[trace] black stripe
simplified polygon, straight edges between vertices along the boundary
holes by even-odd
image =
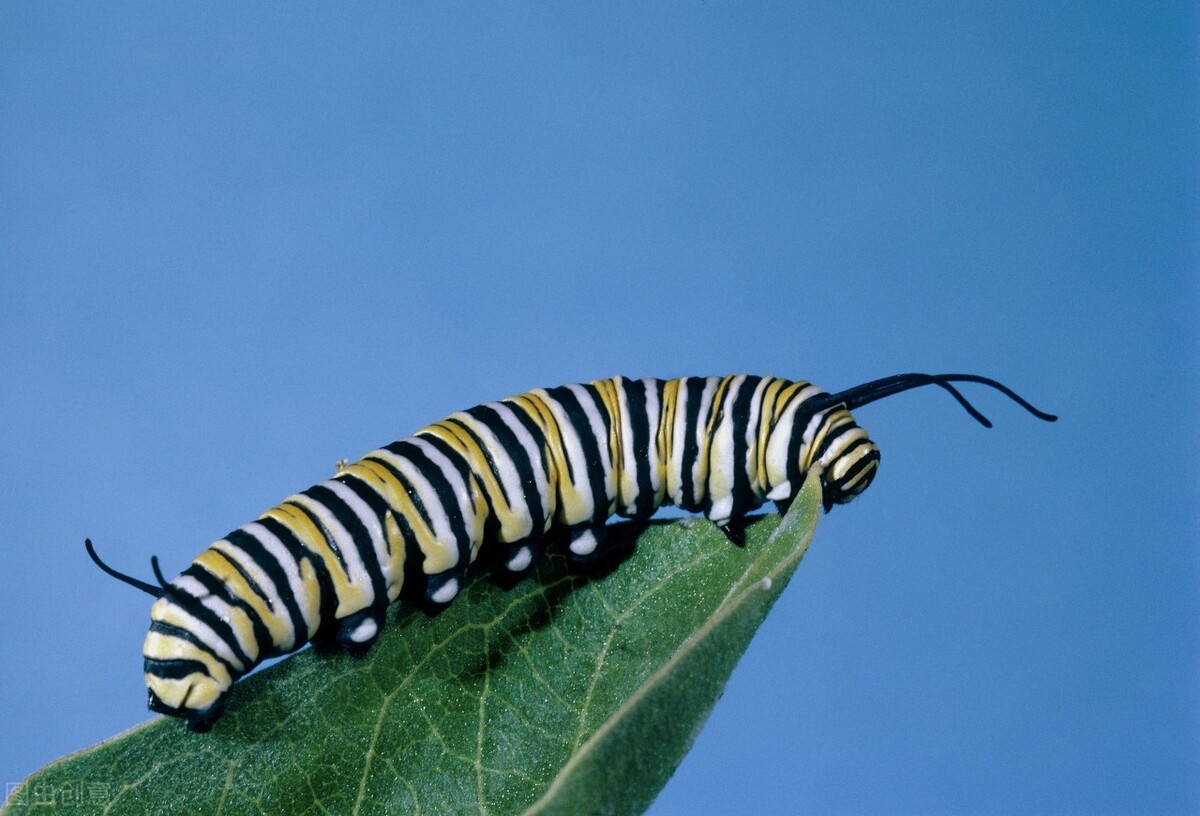
[[[370,581],[373,595],[372,605],[386,598],[386,584],[381,565],[367,528],[354,510],[333,490],[319,483],[306,490],[302,494],[325,507],[346,531],[362,562]]]
[[[798,492],[807,472],[801,470],[800,451],[803,444],[804,433],[815,412],[811,406],[812,400],[821,396],[825,392],[820,392],[811,398],[805,400],[796,409],[792,426],[792,434],[788,445],[787,458],[785,462],[787,477],[794,494]],[[804,392],[801,388],[786,402],[780,413],[784,413],[792,402],[800,399],[799,395]]]
[[[386,460],[378,457],[368,456],[362,461],[369,461],[381,465],[399,482],[412,502],[425,527],[433,532],[433,522],[418,491],[401,471]],[[395,514],[399,517],[404,516],[399,507],[394,509]]]
[[[285,570],[278,560],[255,535],[243,529],[238,529],[226,536],[226,540],[243,552],[264,572],[274,585],[293,626],[296,640],[292,645],[293,650],[307,641],[307,626],[297,600],[293,592]],[[283,644],[274,644],[281,649]],[[297,563],[297,573],[301,572]]]
[[[648,516],[654,512],[655,496],[652,482],[649,451],[653,441],[651,437],[651,427],[657,428],[657,422],[651,423],[648,414],[648,391],[653,381],[631,381],[621,376],[619,384],[626,394],[626,406],[632,438],[631,443],[633,462],[623,462],[624,468],[633,472],[638,491],[632,510],[633,518]]]
[[[239,674],[229,662],[214,651],[211,645],[200,639],[198,635],[183,627],[160,621],[152,621],[149,631],[163,635],[180,639],[186,641],[213,658],[217,662],[224,666],[231,676],[236,676]],[[159,658],[146,657],[146,661],[153,660],[161,662],[166,662]],[[203,670],[208,674],[207,667]]]
[[[748,456],[750,448],[746,440],[751,407],[755,391],[762,378],[750,374],[742,383],[734,401],[731,412],[733,427],[733,462],[734,468],[732,489],[732,506],[731,517],[741,517],[756,500],[752,493],[749,469],[751,464]]]
[[[546,428],[540,424],[540,413],[536,416],[529,413],[519,404],[505,399],[504,404],[509,408],[520,423],[532,437],[541,458],[541,469],[545,478],[549,484],[552,466],[552,460],[548,454],[549,442]],[[554,422],[557,429],[557,424],[552,414],[548,417],[550,422]]]
[[[453,489],[444,473],[415,443],[408,440],[398,440],[385,448],[391,452],[403,457],[413,465],[432,486],[446,516],[456,540],[459,552],[459,564],[469,564],[471,542],[467,527]]]
[[[607,403],[603,398],[603,393],[599,386],[589,383],[580,385],[591,397],[604,426],[604,435],[603,443],[611,449],[611,443],[613,435],[613,421],[619,421],[619,417],[614,417],[608,410]]]
[[[241,672],[249,671],[256,663],[243,651],[231,626],[203,604],[201,599],[179,589],[172,584],[168,584],[163,595],[186,612],[209,627],[213,632],[233,654],[235,658],[243,667]],[[194,562],[181,574],[199,582],[209,593],[228,603],[231,598],[223,582],[214,577],[198,564]]]
[[[405,543],[405,559],[399,597],[413,604],[423,598],[427,582],[427,577],[421,566],[424,558],[416,535],[407,516],[398,510],[394,510],[392,514],[398,525]]]
[[[288,501],[284,503],[301,511],[318,530],[327,546],[337,560],[343,574],[347,574],[348,566],[334,535],[326,526],[324,522],[316,512],[302,503],[294,501]]]
[[[206,665],[200,661],[184,659],[175,659],[163,660],[152,658],[144,658],[144,672],[166,680],[180,680],[196,672],[212,677]]]
[[[274,605],[271,599],[265,591],[243,567],[239,562],[236,557],[229,553],[217,549],[220,554],[234,569],[247,584],[252,593],[258,596],[270,609],[274,610]],[[229,541],[231,534],[225,537],[224,541]]]
[[[260,516],[257,521],[280,541],[292,557],[300,576],[300,581],[304,583],[304,561],[311,565],[313,574],[317,576],[318,598],[317,629],[334,618],[334,613],[337,609],[337,587],[322,554],[313,550],[305,544],[304,537],[275,517],[267,516]],[[300,631],[307,635],[308,630],[306,626]]]
[[[257,521],[271,533],[276,536],[292,556],[302,580],[303,576],[302,564],[305,560],[312,566],[319,588],[319,606],[317,626],[332,619],[337,603],[336,588],[324,558],[317,552],[310,549],[304,542],[303,537],[282,521],[271,516],[262,516]],[[307,635],[307,625],[297,631]]]
[[[697,437],[697,430],[701,419],[699,415],[703,392],[707,384],[707,378],[689,377],[680,380],[682,388],[686,389],[687,401],[682,440],[674,439],[674,445],[684,444],[679,476],[681,488],[680,508],[695,513],[699,508],[696,503],[696,487],[693,477],[693,473],[699,453],[699,441]]]
[[[469,511],[473,520],[476,494],[482,495],[487,509],[482,522],[482,536],[485,541],[495,536],[498,525],[498,518],[493,505],[492,498],[475,472],[471,458],[448,441],[438,436],[422,431],[417,436],[432,445],[448,459],[458,472],[466,487],[470,506]],[[471,524],[467,529],[469,540],[475,527]],[[468,564],[472,558],[469,547],[465,557]]]
[[[370,509],[381,525],[383,542],[387,553],[391,555],[391,545],[386,534],[386,528],[384,524],[387,512],[391,509],[386,499],[378,493],[373,484],[357,475],[352,473],[343,473],[334,479],[343,484],[357,495]]]
[[[477,477],[481,485],[486,484],[480,469],[485,465],[489,469],[500,492],[500,497],[507,506],[512,506],[501,476],[499,467],[495,459],[495,453],[474,430],[470,425],[451,416],[445,422],[458,428],[469,437],[480,450],[483,456],[483,460],[477,467],[473,456],[468,460],[473,474]],[[493,498],[485,488],[483,492],[490,512],[495,513]]]
[[[879,461],[879,454],[877,449],[873,454],[869,454],[854,464],[841,478],[837,480],[837,485],[845,485],[853,481],[854,477],[859,474],[872,463]],[[840,458],[851,455],[855,451],[863,447],[868,447],[873,444],[868,439],[864,438],[857,441],[842,454]]]
[[[550,479],[553,460],[549,451],[550,445],[546,429],[540,423],[541,414],[536,412],[536,416],[527,412],[521,404],[512,400],[502,400],[503,404],[509,407],[520,422],[532,436],[542,458],[542,466],[548,485],[554,491],[557,509],[562,507],[562,475],[558,474],[554,479]],[[550,408],[546,406],[547,415],[546,422],[554,424],[561,440],[561,432]],[[573,482],[573,469],[569,457],[564,456],[568,478]],[[544,402],[541,397],[528,396],[528,400]]]
[[[251,604],[235,592],[234,588],[206,567],[194,563],[192,566],[200,568],[192,576],[201,582],[213,596],[223,601],[232,607],[242,610],[248,617],[252,625],[254,642],[260,653],[257,658],[250,660],[251,665],[255,665],[274,651],[274,644],[269,631],[261,617]],[[229,641],[231,646],[237,650],[238,644],[237,639]],[[232,623],[229,630],[233,634]]]
[[[541,413],[527,414],[519,404],[511,403],[511,407],[529,431],[534,434],[534,439],[540,439],[539,449],[545,451],[543,455],[547,458],[547,470],[550,465],[548,461],[551,457],[547,454],[550,449],[550,428],[541,427]],[[553,425],[558,434],[559,444],[563,439],[563,428],[558,425],[558,420],[550,406],[546,406],[546,421]],[[566,465],[566,479],[575,485],[575,464],[571,464],[571,457],[563,450],[563,461]],[[563,506],[563,488],[556,484],[558,495],[558,506]],[[530,400],[537,400],[543,403],[550,398],[547,391],[547,397],[539,397],[529,396]],[[558,482],[562,482],[563,474],[558,474]]]
[[[823,418],[822,425],[818,432],[823,431],[828,425],[829,429],[825,434],[822,441],[813,452],[813,462],[821,459],[830,448],[847,433],[854,430],[857,426],[853,421],[843,423],[837,430],[832,427],[835,423],[835,418],[831,412]]]
[[[473,512],[475,493],[481,488],[476,485],[476,477],[469,458],[448,441],[438,436],[427,433],[418,433],[416,436],[434,447],[446,457],[455,468],[467,489],[467,493],[472,509],[468,512]],[[485,497],[485,501],[490,509],[490,498],[486,496],[486,491],[482,491]]]
[[[548,394],[560,405],[575,430],[583,452],[588,481],[593,500],[593,519],[602,520],[608,516],[608,501],[603,464],[599,448],[600,442],[592,431],[588,417],[575,393],[567,385],[548,390]]]
[[[471,409],[466,412],[489,429],[501,446],[501,454],[506,455],[513,464],[519,477],[532,526],[533,533],[544,532],[546,518],[539,491],[534,466],[529,454],[517,436],[495,409],[484,404]]]

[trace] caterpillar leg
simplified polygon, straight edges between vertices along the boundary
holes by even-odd
[[[745,532],[748,521],[747,517],[743,516],[736,518],[729,519],[724,525],[718,525],[719,529],[725,534],[729,541],[739,547],[745,546]]]
[[[530,573],[541,559],[546,547],[545,536],[535,535],[513,542],[497,543],[492,546],[491,568],[493,581],[505,589],[510,589]]]
[[[544,551],[545,545],[544,537],[539,536],[532,536],[520,541],[498,546],[498,567],[511,574],[524,575],[539,561]]]
[[[428,615],[434,615],[444,610],[454,600],[465,584],[465,569],[455,568],[441,573],[427,576],[423,596],[419,604]]]
[[[603,521],[599,523],[588,521],[570,527],[568,531],[568,540],[567,557],[569,562],[573,564],[586,564],[595,561],[602,553],[607,537],[607,526]]]
[[[377,639],[385,621],[385,607],[369,607],[338,621],[337,631],[333,638],[334,642],[354,658],[362,658],[371,648]]]

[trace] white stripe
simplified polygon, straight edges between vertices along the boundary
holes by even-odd
[[[278,537],[260,522],[252,522],[240,528],[257,539],[277,562],[286,575],[291,592],[308,630],[303,639],[307,640],[316,630],[319,625],[319,605],[307,603],[310,595],[301,576],[299,566],[293,555]]]
[[[468,539],[467,545],[469,550],[473,549],[473,545],[478,537],[476,533],[482,526],[482,520],[476,517],[469,488],[454,463],[434,445],[419,437],[412,437],[408,441],[420,448],[434,465],[438,467],[449,484],[455,496]]]
[[[493,409],[505,424],[514,434],[525,451],[530,462],[544,515],[543,526],[547,525],[553,516],[554,509],[549,492],[549,483],[546,472],[547,466],[537,442],[521,422],[509,405],[501,402],[491,402],[486,405]],[[544,532],[544,529],[536,532]]]
[[[581,405],[588,420],[590,428],[598,446],[605,478],[606,486],[610,484],[613,467],[609,442],[609,438],[601,411],[597,403],[598,396],[593,394],[584,386],[580,384],[571,384],[566,387],[575,394]],[[610,488],[608,494],[611,500],[613,492]]]
[[[661,418],[661,408],[657,386],[659,381],[648,378],[640,381],[643,385],[645,390],[645,406],[649,438],[648,443],[648,460],[647,465],[649,469],[651,487],[653,495],[657,496],[662,487],[663,480],[662,463],[659,457],[658,441],[657,437]]]
[[[385,586],[389,587],[403,577],[388,574],[387,570],[392,563],[387,550],[387,545],[381,521],[370,507],[354,490],[340,481],[328,480],[320,484],[335,493],[353,511],[367,531],[384,579]]]
[[[345,571],[350,583],[364,593],[368,607],[375,599],[369,574],[349,533],[337,519],[333,512],[318,500],[302,494],[295,494],[284,501],[301,505],[311,510],[318,518],[325,532],[333,537],[334,541],[330,543],[340,552],[345,565]]]
[[[270,624],[278,624],[285,632],[285,636],[277,645],[286,652],[296,645],[296,632],[290,616],[276,585],[251,557],[249,554],[228,540],[223,539],[213,544],[212,548],[236,564],[266,593],[271,612],[271,622],[263,621],[269,630],[275,628]]]
[[[746,379],[745,375],[736,375],[727,389],[721,408],[721,421],[713,432],[711,441],[708,480],[708,487],[711,506],[708,515],[709,519],[727,521],[732,513],[735,462],[734,461],[734,443],[735,419],[733,409],[739,393]]]
[[[588,487],[587,461],[581,446],[581,440],[574,426],[560,403],[549,395],[544,389],[538,389],[531,393],[542,399],[551,410],[559,430],[559,435],[563,442],[564,452],[569,460],[571,473],[574,477],[571,481],[570,488],[576,500],[581,503],[584,516],[580,518],[564,518],[565,523],[575,523],[594,518],[596,509],[591,491]],[[560,480],[569,475],[560,473]]]
[[[480,442],[489,453],[495,468],[491,468],[486,460],[479,463],[479,467],[487,467],[493,470],[502,485],[509,508],[524,524],[518,527],[502,527],[497,536],[500,541],[516,541],[526,537],[532,532],[532,521],[528,504],[524,496],[524,489],[512,458],[490,428],[483,422],[462,411],[449,417],[464,424],[478,437]]]
[[[817,412],[810,420],[803,433],[802,439],[803,447],[807,447],[811,446],[816,433],[824,421],[826,416],[826,412]]]
[[[818,387],[810,384],[794,394],[784,411],[777,419],[768,439],[766,460],[767,468],[767,484],[769,491],[766,497],[770,499],[781,499],[790,497],[797,486],[792,486],[787,478],[788,468],[787,455],[794,428],[796,414],[800,407],[813,397],[824,392]]]
[[[367,455],[371,458],[376,458],[387,462],[403,475],[417,493],[429,517],[435,538],[434,545],[446,550],[447,569],[456,566],[459,560],[457,540],[450,525],[450,521],[434,488],[415,466],[405,457],[399,456],[386,449],[379,449]]]
[[[245,671],[246,667],[236,656],[229,644],[210,627],[174,601],[168,601],[169,605],[175,612],[171,617],[170,624],[179,626],[192,634],[210,650],[236,669],[239,673]],[[252,661],[257,653],[257,648],[248,652],[244,649],[242,650]],[[184,589],[179,578],[169,582],[178,589]],[[213,608],[201,600],[207,608]],[[168,659],[173,656],[161,656]],[[149,655],[154,658],[160,655]]]
[[[209,593],[208,589],[201,582],[190,576],[181,574],[168,583],[174,587],[193,597],[200,599],[206,597]]]

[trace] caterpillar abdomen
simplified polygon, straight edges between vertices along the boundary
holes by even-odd
[[[582,563],[603,552],[608,517],[647,518],[665,503],[703,514],[723,527],[768,501],[787,504],[811,469],[821,474],[826,509],[854,498],[870,484],[878,467],[879,450],[852,418],[849,409],[907,388],[933,383],[948,390],[981,421],[986,422],[949,383],[964,380],[992,384],[1044,419],[1049,418],[997,383],[971,375],[901,375],[831,395],[805,382],[747,375],[666,380],[615,378],[534,391],[467,409],[345,465],[330,479],[292,496],[213,544],[161,590],[110,570],[88,549],[106,571],[157,596],[143,653],[151,709],[183,717],[192,729],[205,730],[219,715],[229,686],[265,658],[298,649],[310,640],[364,654],[379,635],[387,605],[404,598],[434,613],[453,601],[486,546],[489,562],[513,578],[534,567],[555,527],[566,532],[566,557]]]

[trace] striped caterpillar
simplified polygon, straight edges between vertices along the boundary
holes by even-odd
[[[830,394],[806,382],[748,375],[633,380],[621,377],[538,390],[464,410],[339,468],[336,476],[293,496],[215,542],[169,583],[152,557],[157,586],[118,572],[102,562],[88,539],[85,549],[103,571],[155,597],[143,653],[150,710],[183,718],[190,730],[206,731],[220,715],[230,686],[264,659],[300,649],[307,641],[364,655],[378,637],[388,605],[402,599],[435,614],[453,600],[486,546],[486,561],[510,579],[526,574],[538,560],[554,527],[565,531],[566,557],[577,564],[593,560],[604,550],[607,519],[614,514],[644,520],[665,504],[703,514],[735,538],[744,515],[771,500],[784,511],[811,470],[820,474],[825,511],[862,493],[875,478],[880,452],[849,411],[911,388],[935,384],[948,392],[981,424],[991,425],[951,383],[972,382],[994,387],[1042,420],[1055,421],[995,380],[973,375],[901,374]]]

